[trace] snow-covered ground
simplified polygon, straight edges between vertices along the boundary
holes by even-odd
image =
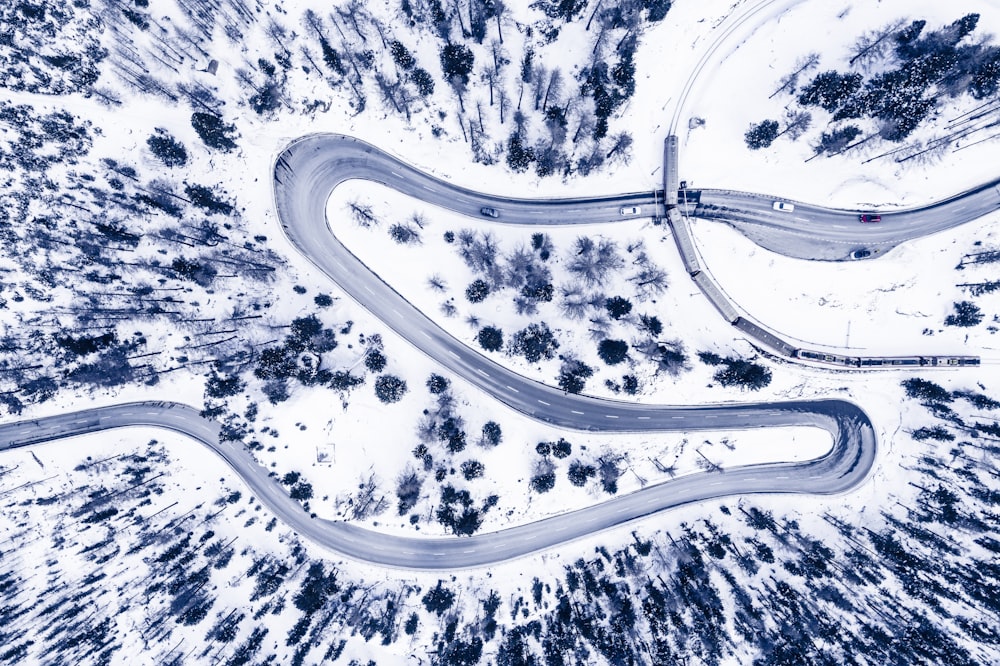
[[[102,129],[93,153],[136,163],[141,173],[158,167],[144,145],[154,127],[165,127],[192,149],[190,171],[173,177],[222,186],[240,202],[246,237],[260,235],[291,264],[272,285],[253,287],[272,301],[266,322],[277,327],[315,311],[332,328],[355,322],[332,356],[342,366],[361,364],[362,335],[381,332],[389,371],[406,378],[410,390],[398,404],[384,406],[373,395],[372,378],[342,399],[330,390],[298,387],[289,401],[272,407],[251,389],[230,401],[233,412],[258,401],[258,460],[278,474],[298,470],[315,488],[310,508],[325,517],[344,516],[346,498],[372,474],[389,504],[386,512],[362,522],[375,529],[418,535],[414,525],[395,511],[397,475],[420,464],[412,455],[421,413],[434,404],[423,383],[438,368],[331,285],[282,238],[271,202],[271,164],[286,142],[307,132],[330,131],[355,135],[435,175],[465,187],[514,196],[575,196],[646,190],[660,186],[663,139],[684,84],[706,48],[754,2],[728,3],[677,2],[663,23],[646,31],[637,55],[637,92],[611,130],[629,129],[635,137],[632,162],[564,182],[470,163],[468,149],[454,125],[436,138],[437,108],[455,110],[445,84],[413,122],[373,108],[358,117],[320,80],[296,81],[290,95],[332,102],[329,110],[267,122],[232,103],[227,109],[240,132],[238,155],[205,154],[190,124],[190,109],[129,93],[113,114],[91,100],[11,94],[9,99],[46,109],[65,106]],[[968,0],[958,7],[927,1],[831,4],[777,0],[728,36],[683,103],[681,174],[692,185],[758,191],[830,205],[905,206],[922,204],[995,177],[994,142],[948,154],[940,163],[901,168],[883,159],[864,164],[857,155],[811,160],[807,137],[793,143],[780,138],[770,150],[750,152],[742,140],[749,123],[783,115],[787,98],[766,98],[798,57],[821,50],[820,71],[843,66],[844,53],[858,34],[901,17],[928,19],[929,28],[978,10],[983,33],[1000,20],[996,6],[983,0]],[[996,295],[979,298],[988,320],[973,330],[943,327],[952,302],[965,298],[957,283],[992,280],[990,264],[954,271],[964,253],[998,248],[995,217],[899,247],[877,261],[809,264],[765,252],[725,225],[694,220],[693,232],[702,256],[723,289],[754,318],[791,339],[875,353],[966,353],[983,355],[984,367],[921,372],[951,389],[990,385],[999,354],[988,325],[1000,307]],[[443,481],[468,488],[478,502],[493,492],[502,498],[481,527],[488,531],[591,505],[606,498],[597,481],[578,489],[565,478],[570,461],[623,456],[620,494],[670,478],[657,463],[679,474],[757,462],[812,459],[830,448],[827,436],[807,428],[726,433],[593,435],[552,429],[488,401],[459,378],[449,377],[472,442],[464,452],[435,460],[457,470]],[[475,590],[496,585],[505,598],[527,593],[533,576],[557,581],[564,566],[602,546],[616,549],[630,543],[632,529],[647,537],[718,516],[719,506],[750,502],[796,517],[820,535],[833,533],[819,517],[830,509],[870,516],[896,496],[908,497],[912,454],[897,443],[903,433],[925,424],[926,414],[900,402],[902,372],[842,373],[761,359],[775,373],[772,385],[754,395],[712,385],[712,369],[693,359],[691,370],[674,377],[655,375],[649,363],[636,367],[643,402],[669,404],[842,397],[860,404],[874,421],[882,449],[870,482],[844,497],[766,496],[688,507],[483,572],[459,572],[456,584],[472,591],[463,602],[470,617],[478,613]],[[448,331],[475,347],[474,330],[463,320],[470,314],[510,332],[542,318],[559,334],[563,348],[599,370],[585,391],[610,397],[602,381],[622,373],[598,360],[585,323],[563,320],[554,301],[533,318],[514,313],[509,290],[474,307],[463,298],[472,274],[442,238],[444,230],[490,229],[506,251],[529,242],[532,230],[464,218],[411,201],[377,184],[348,182],[329,203],[336,232],[375,272]],[[155,507],[174,517],[238,484],[220,461],[198,445],[160,431],[127,429],[3,453],[4,490],[52,476],[32,493],[62,492],[81,482],[76,464],[142,448],[153,438],[165,444],[170,458],[165,494]],[[634,308],[662,319],[666,338],[682,340],[689,350],[749,356],[755,352],[710,306],[684,272],[665,229],[634,221],[610,225],[550,229],[558,265],[578,234],[611,236],[623,247],[638,239],[668,273],[669,289]],[[203,400],[203,377],[187,371],[163,374],[159,386],[59,395],[59,403],[30,408],[25,417],[139,399]],[[574,453],[556,462],[556,486],[543,496],[528,489],[537,441],[570,440]],[[241,503],[241,512],[223,513],[220,530],[267,550],[293,539],[279,527],[267,532]],[[539,60],[571,69],[589,47],[579,22],[537,55]],[[230,101],[244,96],[231,73],[243,57],[220,42],[211,56],[221,60],[219,75],[191,73]],[[416,211],[428,220],[422,247],[397,246],[385,229]],[[383,570],[342,562],[351,574],[402,584],[433,585],[438,575]],[[380,229],[360,229],[346,218],[344,202],[356,198],[371,202],[386,219]],[[438,484],[428,475],[417,507],[419,534],[441,534],[442,528],[428,516],[438,501]],[[246,559],[242,551],[229,588],[219,590],[220,606],[247,606]],[[554,384],[559,360],[534,365],[494,353],[495,359],[533,378]],[[356,640],[349,656],[390,663],[400,651]],[[182,332],[143,325],[143,333],[165,349],[183,348]],[[487,451],[473,442],[487,419],[502,424],[502,445]],[[418,35],[410,46],[424,63],[437,63],[437,45],[426,35]],[[485,464],[485,477],[466,482],[457,471],[461,462],[473,458]],[[30,516],[39,534],[55,532],[52,512],[37,508]],[[267,4],[263,11],[295,17],[312,2]],[[433,645],[436,626],[428,623],[409,641],[416,651]],[[293,622],[287,614],[268,618],[275,644]],[[204,301],[205,311],[222,312],[231,306],[222,292]],[[391,21],[397,4],[388,0],[365,7]],[[602,290],[613,296],[629,288],[626,270]],[[447,295],[430,290],[426,280],[437,273],[449,284]],[[323,292],[338,298],[332,307],[318,311],[312,298]],[[440,304],[452,297],[459,314],[445,317]],[[687,116],[704,118],[705,126],[687,131]],[[48,555],[34,550],[19,554],[25,563]],[[156,5],[153,9],[164,20],[177,10]],[[9,512],[0,530],[19,528]],[[197,644],[205,628],[195,627],[188,637]],[[523,21],[528,8],[518,6],[514,17]],[[285,334],[277,329],[260,345]]]
[[[851,208],[920,206],[995,179],[996,138],[948,152],[930,165],[897,164],[892,157],[867,160],[895,146],[886,145],[870,153],[851,152],[832,158],[821,157],[805,162],[813,153],[811,146],[831,115],[814,107],[812,129],[796,142],[780,137],[770,148],[754,151],[747,148],[742,137],[751,124],[770,118],[781,122],[793,99],[784,93],[768,98],[781,86],[780,79],[795,70],[797,61],[813,52],[822,56],[810,75],[829,70],[846,71],[853,42],[867,32],[898,21],[927,20],[926,30],[937,29],[973,12],[982,15],[975,36],[989,35],[1000,20],[1000,7],[986,0],[964,0],[959,3],[941,3],[934,0],[824,3],[776,0],[769,3],[742,2],[719,27],[738,26],[721,44],[699,76],[682,109],[677,131],[681,140],[680,175],[693,188],[722,188],[764,193],[817,204]],[[913,134],[911,140],[924,141],[941,134],[944,123],[982,104],[967,95],[945,102],[937,119]],[[717,39],[714,33],[685,42],[700,55]],[[669,15],[677,21],[681,12],[696,5],[681,3]],[[742,24],[736,19],[760,5],[765,5]],[[687,122],[692,118],[704,119],[704,125],[690,130]],[[970,144],[995,134],[989,131],[966,141]],[[657,59],[685,56],[669,50]],[[692,70],[683,66],[684,77]],[[809,80],[807,73],[799,84]]]
[[[903,244],[877,259],[853,262],[813,262],[785,257],[757,246],[728,225],[692,219],[691,231],[703,260],[725,293],[752,317],[792,341],[814,346],[847,349],[860,355],[899,356],[929,354],[958,354],[981,355],[985,364],[1000,362],[994,316],[1000,309],[996,293],[976,298],[987,317],[983,325],[965,328],[944,325],[945,318],[953,312],[952,303],[969,299],[969,293],[956,285],[996,279],[990,264],[972,265],[956,270],[964,255],[998,247],[998,215],[992,215],[959,228]]]
[[[276,125],[247,117],[234,118],[242,132],[240,161],[220,157],[227,167],[219,171],[215,158],[197,158],[194,169],[213,173],[246,209],[247,232],[267,234],[273,247],[283,247],[271,209],[268,165],[288,140],[309,131],[343,131],[372,142],[423,169],[460,184],[501,194],[563,196],[644,189],[658,185],[664,123],[693,64],[719,31],[751,4],[707,7],[679,2],[665,22],[646,35],[637,58],[641,86],[622,116],[637,138],[632,162],[595,177],[559,183],[514,173],[497,179],[495,168],[467,163],[465,146],[457,136],[431,142],[429,128],[412,127],[395,115],[385,115],[373,123],[367,115],[344,121],[345,110],[335,102],[329,111],[315,117],[293,116]],[[922,336],[924,326],[938,330],[956,290],[945,278],[962,247],[933,263],[944,268],[930,275],[927,257],[943,254],[939,237],[909,244],[876,263],[807,266],[765,252],[722,225],[694,224],[702,252],[722,286],[757,319],[790,336],[821,344],[846,344],[850,322],[850,346],[876,350],[880,344],[908,342],[924,353],[932,342],[948,354],[963,335],[956,328],[935,336]],[[872,200],[864,191],[844,195],[857,165],[822,159],[809,162],[807,178],[795,151],[807,150],[804,143],[777,142],[771,152],[752,153],[742,145],[744,126],[779,109],[756,87],[764,76],[747,76],[747,66],[772,71],[776,79],[820,38],[834,47],[825,51],[823,65],[836,66],[847,37],[904,15],[949,21],[959,11],[926,2],[915,5],[889,1],[872,6],[817,7],[803,3],[785,13],[786,1],[754,16],[742,29],[764,23],[750,35],[735,31],[718,53],[722,66],[705,68],[687,104],[691,114],[707,119],[706,126],[687,134],[682,157],[683,173],[693,184],[773,191],[773,184],[795,178],[802,198],[833,203]],[[320,484],[327,489],[345,488],[377,460],[388,478],[398,466],[386,462],[383,445],[368,439],[373,415],[385,413],[366,386],[351,395],[349,412],[297,431],[295,423],[306,424],[287,404],[273,414],[264,405],[262,425],[273,419],[281,437],[261,439],[285,455],[277,469],[298,468],[335,455],[338,475]],[[590,231],[620,238],[642,238],[670,273],[672,286],[658,301],[656,310],[672,335],[685,341],[690,351],[711,346],[720,351],[750,351],[715,314],[681,272],[672,246],[658,228],[632,223]],[[422,273],[414,279],[414,269],[452,265],[454,291],[470,277],[454,255],[440,256],[440,232],[468,224],[436,210],[424,248],[395,247],[384,237],[376,244],[353,241],[372,267],[427,313],[441,306]],[[129,97],[97,146],[142,155],[151,117],[190,145],[198,143],[184,109],[166,110],[161,103]],[[959,153],[964,168],[950,168],[947,163],[891,180],[893,188],[908,187],[892,200],[907,203],[958,190],[952,179],[970,180],[970,164],[989,169],[989,160],[972,159],[984,146]],[[695,370],[665,385],[648,375],[643,399],[660,402],[719,400],[718,389],[700,391],[708,372],[695,363]],[[402,403],[392,408],[400,414],[417,415],[425,398],[417,383],[435,367],[429,360],[413,358],[404,345],[386,336],[390,361],[406,361],[412,389]],[[332,290],[288,246],[284,246],[309,292],[304,299],[277,299],[274,320],[307,314],[312,294]],[[568,30],[563,39],[575,48],[554,47],[540,55],[550,62],[575,60],[584,40]],[[335,315],[360,322],[355,330],[370,331],[378,326],[357,307],[338,308]],[[406,440],[413,426],[406,417],[387,425],[386,439]],[[582,330],[563,325],[567,349],[592,346]],[[471,332],[460,318],[438,318],[448,329],[473,344]],[[139,394],[195,395],[201,392],[176,386],[170,378],[158,389]],[[73,110],[97,122],[106,109],[79,99]],[[519,369],[551,383],[559,365],[552,361],[540,372],[521,362]],[[527,232],[494,224],[492,230],[507,241],[526,242]],[[384,188],[352,183],[334,195],[335,200]],[[335,397],[301,398],[322,403],[318,413],[342,411]],[[564,249],[579,230],[547,230]],[[988,3],[971,1],[962,11],[983,11],[983,25],[991,23]],[[215,77],[224,95],[238,96],[231,76]],[[404,205],[393,192],[379,192],[389,211]],[[505,323],[512,320],[508,298],[495,317]],[[428,40],[414,46],[433,62],[433,44]],[[661,39],[657,34],[674,32],[677,25],[685,26],[682,39]],[[432,262],[415,259],[432,251],[442,259]],[[403,462],[411,446],[393,445]],[[355,230],[346,225],[341,230],[350,246]],[[932,304],[923,307],[914,295],[926,293]],[[590,391],[606,392],[600,381],[591,380]],[[524,433],[526,443],[551,437]],[[482,421],[494,407],[476,404],[483,412]],[[820,394],[823,388],[810,380],[810,390]],[[725,103],[738,94],[741,104]],[[392,12],[389,2],[379,11]]]

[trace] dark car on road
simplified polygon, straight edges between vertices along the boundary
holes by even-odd
[[[881,215],[877,214],[861,214],[859,217],[861,223],[877,223],[881,222]]]
[[[482,207],[480,211],[482,215],[487,216],[493,218],[500,218],[500,212],[494,208],[490,207]]]

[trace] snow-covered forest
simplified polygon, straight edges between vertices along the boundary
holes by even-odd
[[[733,11],[729,4],[634,0],[342,0],[333,3],[281,0],[16,0],[0,5],[0,417],[4,422],[139,399],[187,401],[223,424],[222,438],[246,449],[308,514],[409,536],[467,536],[556,515],[691,473],[723,475],[731,465],[822,456],[830,443],[806,428],[674,435],[608,435],[554,428],[496,404],[413,349],[305,261],[283,236],[272,206],[273,160],[289,140],[314,131],[356,135],[439,177],[487,192],[526,197],[645,191],[662,187],[659,163],[668,105],[688,73],[657,49],[696,50]],[[893,274],[870,300],[844,296],[837,318],[891,310],[913,335],[986,350],[984,367],[922,374],[843,374],[793,366],[755,349],[711,309],[687,278],[665,227],[643,217],[613,225],[528,230],[433,209],[374,183],[348,182],[335,193],[328,210],[344,243],[386,282],[450,333],[507,368],[565,391],[621,400],[681,404],[844,397],[864,406],[878,426],[879,460],[869,481],[848,496],[743,496],[688,506],[493,567],[440,574],[381,568],[334,555],[292,533],[217,459],[194,443],[163,430],[113,430],[0,453],[0,663],[316,664],[985,664],[1000,661],[998,542],[1000,390],[987,355],[1000,308],[993,220],[883,259]],[[787,116],[750,104],[691,132],[725,132],[745,161],[803,148],[815,161],[794,160],[803,182],[822,179],[808,169],[853,169],[854,141],[899,142],[935,155],[905,160],[915,181],[936,179],[935,164],[973,121],[951,130],[924,88],[907,78],[911,115],[874,104],[908,72],[935,79],[934,95],[973,96],[991,123],[997,99],[997,48],[987,37],[992,16],[958,8],[917,16],[898,3],[893,23],[872,16],[864,33],[825,34],[806,50],[790,43],[786,59],[803,67],[777,97]],[[812,269],[735,243],[728,256],[704,255],[803,291],[786,294],[743,280],[769,317],[791,301],[799,314],[780,323],[807,338],[830,309],[792,274]],[[842,271],[822,286],[834,290],[865,279]],[[856,64],[826,57],[826,50],[856,53]],[[726,244],[721,232],[699,232],[699,242]]]

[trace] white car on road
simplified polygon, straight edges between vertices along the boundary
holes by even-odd
[[[635,206],[625,207],[620,208],[620,215],[625,216],[630,216],[639,215],[641,212],[641,207]]]
[[[794,211],[794,205],[790,203],[781,201],[775,201],[772,206],[774,210],[779,211],[786,212],[790,212]]]

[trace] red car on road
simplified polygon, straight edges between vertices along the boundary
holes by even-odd
[[[881,222],[881,215],[877,214],[861,214],[859,219],[861,223],[877,223]]]

